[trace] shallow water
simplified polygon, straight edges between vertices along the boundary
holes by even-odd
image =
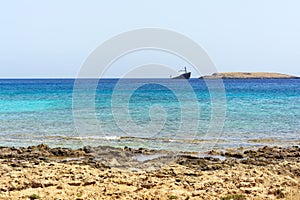
[[[159,79],[130,79],[121,81],[117,79],[104,79],[99,81],[96,91],[81,90],[80,96],[86,97],[95,92],[95,100],[81,98],[77,102],[72,102],[74,79],[40,79],[12,80],[0,80],[0,146],[25,146],[46,143],[52,146],[60,146],[76,148],[85,145],[106,145],[120,147],[128,146],[161,149],[198,151],[206,147],[222,148],[270,144],[299,145],[300,137],[300,79],[249,79],[241,80],[235,79],[223,80],[226,92],[222,94],[221,86],[213,83],[208,86],[204,80],[192,79],[186,83],[179,80]],[[215,125],[223,129],[215,133],[210,128],[214,105],[218,110],[226,109],[225,124],[222,123],[222,112],[214,120]],[[73,105],[83,113],[78,116],[83,123],[74,122]],[[225,102],[213,103],[211,98],[213,95],[226,97]],[[96,81],[84,80],[84,89],[88,88]],[[95,102],[95,112],[89,109],[93,106],[88,103]],[[100,126],[96,126],[92,120],[95,116]],[[195,105],[199,107],[199,113],[195,114]],[[129,119],[123,108],[129,112]]]

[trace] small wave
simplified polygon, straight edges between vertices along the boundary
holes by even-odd
[[[66,139],[83,140],[118,140],[122,137],[116,136],[55,136],[51,135],[53,136],[46,136],[42,138],[45,138],[62,139]]]
[[[169,142],[186,143],[197,143],[214,142],[229,142],[225,140],[211,139],[193,139],[177,138],[179,139],[173,138],[155,138],[139,137],[123,136],[119,138],[122,140],[141,140],[156,141]]]
[[[151,141],[155,142],[156,141],[160,142],[173,143],[187,143],[194,144],[211,142],[215,142],[224,143],[228,142],[227,140],[207,139],[209,138],[202,139],[198,139],[178,138],[170,138],[164,137],[166,138],[160,137],[162,138],[156,137],[143,137],[123,136],[112,135],[110,136],[104,136],[90,135],[86,136],[64,135],[46,135],[38,136],[26,135],[26,137],[19,138],[13,137],[7,138],[9,137],[4,138],[7,140],[17,140],[19,139],[24,140],[28,139],[35,140],[43,140],[47,139],[54,140],[77,140],[75,141],[84,140],[97,140],[122,141]]]

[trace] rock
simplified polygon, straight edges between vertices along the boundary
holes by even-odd
[[[245,157],[241,154],[243,153],[233,152],[227,152],[226,151],[225,156],[229,157],[238,158],[240,159]]]
[[[38,188],[42,187],[42,184],[40,182],[34,181],[31,183],[31,187],[34,188]]]
[[[120,163],[116,160],[118,159],[112,158],[109,162],[109,166],[120,166]]]
[[[50,152],[55,156],[67,156],[67,153],[65,149],[59,148],[53,148],[55,149],[51,149]]]
[[[71,186],[80,186],[82,183],[78,181],[76,182],[69,182],[68,184]]]
[[[96,184],[96,181],[92,180],[88,181],[85,181],[83,184],[83,186],[86,186]]]
[[[284,198],[286,196],[285,192],[284,192],[280,189],[272,189],[270,190],[269,190],[268,194],[274,195],[275,196],[279,198]]]
[[[51,148],[47,145],[45,144],[41,144],[35,147],[38,149],[43,150],[48,150]]]
[[[92,153],[96,151],[90,146],[84,146],[83,149],[84,152],[87,153]]]
[[[56,188],[60,190],[63,189],[62,185],[58,185]]]

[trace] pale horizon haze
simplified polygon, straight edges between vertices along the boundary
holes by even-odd
[[[172,30],[185,35],[199,44],[207,53],[216,66],[219,72],[276,72],[300,76],[300,11],[300,1],[294,0],[256,0],[248,1],[230,0],[226,1],[218,0],[205,1],[201,0],[186,1],[166,0],[140,1],[136,0],[126,1],[99,1],[59,0],[45,1],[32,0],[22,1],[13,0],[9,1],[2,1],[0,9],[0,78],[76,78],[82,64],[92,51],[105,41],[118,34],[135,29],[151,27]],[[184,61],[169,55],[152,52],[140,52],[135,55],[130,55],[113,64],[111,69],[107,72],[106,77],[120,77],[124,71],[141,64],[150,63],[158,63],[173,66],[175,71],[187,65]],[[194,79],[198,76],[193,73]]]

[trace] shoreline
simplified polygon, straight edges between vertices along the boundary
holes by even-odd
[[[299,146],[281,147],[272,147],[227,149],[223,151],[211,150],[204,155],[188,152],[174,152],[162,150],[141,149],[104,147],[93,147],[87,146],[83,148],[74,150],[66,148],[51,148],[46,145],[42,144],[37,146],[16,148],[12,147],[0,147],[0,187],[0,199],[29,199],[35,195],[44,199],[135,199],[219,199],[239,194],[241,199],[300,199],[300,150]]]
[[[239,148],[250,149],[255,149],[266,146],[276,146],[283,147],[296,146],[300,146],[300,139],[270,137],[258,138],[251,138],[240,140],[231,140],[223,138],[219,139],[182,139],[160,138],[129,137],[127,136],[112,136],[111,138],[105,139],[106,143],[100,144],[104,141],[102,138],[98,140],[94,139],[95,142],[90,142],[90,138],[86,139],[74,136],[69,137],[61,136],[47,136],[44,138],[56,138],[65,140],[63,145],[56,141],[48,140],[43,142],[48,144],[49,147],[54,148],[69,148],[73,150],[79,149],[89,145],[94,146],[97,142],[101,146],[105,146],[117,148],[122,148],[125,146],[129,146],[137,149],[141,147],[151,150],[156,151],[160,151],[181,152],[183,151],[187,153],[192,152],[206,153],[204,152],[211,149],[215,149],[220,151],[228,149],[235,149]],[[40,144],[37,139],[33,138],[27,138],[29,139],[21,142],[15,138],[14,140],[10,139],[2,140],[2,146],[0,143],[0,148],[3,147],[13,148],[11,147],[20,148],[26,148],[29,146],[36,146]],[[162,146],[156,145],[152,147],[150,143],[141,145],[137,144],[132,144],[134,141],[139,143],[144,142],[163,143],[167,144],[168,143],[171,145]],[[28,145],[30,140],[31,144],[32,145]],[[7,143],[10,140],[11,144]],[[43,137],[37,137],[40,139]],[[183,149],[181,151],[177,149]],[[18,144],[15,142],[19,141]]]

